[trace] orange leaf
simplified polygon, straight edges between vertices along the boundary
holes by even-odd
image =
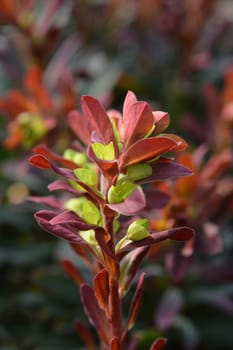
[[[107,310],[109,293],[109,286],[108,277],[108,273],[106,269],[104,269],[94,277],[94,291],[99,305],[103,310]]]

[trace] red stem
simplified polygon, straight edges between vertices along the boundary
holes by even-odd
[[[119,290],[119,282],[118,284],[120,273],[120,269],[119,262],[110,258],[110,257],[105,255],[106,264],[109,275],[109,310],[108,310],[110,317],[110,321],[112,329],[112,337],[117,336],[120,340],[122,336],[122,308],[120,295]],[[111,238],[110,246],[114,255],[115,255],[115,241],[114,237],[113,224],[115,216],[115,212],[114,215],[105,216],[105,227],[106,231],[110,234]]]

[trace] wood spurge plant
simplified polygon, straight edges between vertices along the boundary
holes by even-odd
[[[95,328],[99,338],[97,345],[88,327],[77,320],[76,327],[87,349],[93,350],[98,348],[115,350],[132,349],[136,347],[130,339],[129,333],[136,320],[142,298],[145,273],[139,272],[141,263],[152,246],[164,240],[181,241],[181,253],[191,255],[194,238],[194,229],[185,226],[173,227],[163,231],[153,231],[148,210],[147,194],[151,191],[154,205],[158,205],[162,192],[151,185],[155,182],[192,174],[191,170],[173,160],[169,155],[173,152],[180,152],[186,149],[187,143],[176,135],[163,133],[169,124],[169,114],[161,111],[153,112],[147,103],[138,101],[134,93],[128,92],[125,99],[122,114],[114,110],[106,112],[98,100],[90,96],[82,96],[82,113],[78,111],[71,111],[68,116],[69,124],[78,138],[72,148],[66,150],[61,157],[43,145],[36,146],[30,159],[32,165],[41,168],[53,170],[60,177],[49,185],[49,191],[63,190],[67,194],[60,202],[51,197],[33,199],[50,206],[51,210],[40,210],[34,216],[42,228],[58,237],[67,241],[87,265],[93,276],[92,286],[87,283],[78,268],[69,260],[64,260],[64,268],[80,288],[81,300],[90,322]],[[136,279],[137,283],[127,315],[123,315],[122,301]],[[166,338],[157,338],[151,346],[150,350],[161,350],[166,342]],[[187,244],[190,249],[185,249]]]

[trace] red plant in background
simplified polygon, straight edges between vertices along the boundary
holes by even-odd
[[[50,151],[44,146],[38,146],[34,148],[30,163],[38,168],[51,169],[63,178],[49,184],[49,191],[62,190],[71,195],[59,202],[51,198],[34,198],[34,200],[51,206],[54,210],[41,210],[34,215],[40,226],[49,232],[69,242],[76,253],[85,261],[93,276],[93,286],[87,284],[78,268],[69,261],[64,261],[64,268],[80,288],[81,298],[86,313],[90,321],[96,328],[102,349],[124,349],[128,343],[127,336],[134,324],[141,304],[144,273],[139,274],[137,285],[126,320],[123,325],[122,308],[122,299],[128,291],[139,269],[140,264],[150,248],[159,242],[166,240],[188,241],[193,238],[194,233],[192,229],[185,226],[173,227],[163,231],[153,230],[143,213],[147,207],[147,197],[141,185],[174,177],[191,175],[190,170],[165,156],[168,152],[182,152],[187,146],[186,142],[176,135],[162,133],[169,123],[169,114],[162,112],[152,112],[147,102],[138,102],[133,92],[128,92],[124,102],[123,115],[116,111],[105,112],[99,101],[87,95],[82,98],[82,106],[83,114],[77,111],[71,111],[68,118],[72,128],[80,140],[88,148],[84,153],[80,143],[75,145],[80,148],[67,150],[62,157]],[[78,321],[76,328],[88,349],[96,349],[97,347],[88,329]],[[167,341],[160,337],[151,345],[151,350],[162,349]],[[161,190],[157,194],[161,196]]]
[[[204,147],[201,147],[192,154],[183,154],[178,157],[178,162],[193,170],[194,175],[187,178],[180,178],[175,183],[158,185],[170,194],[170,202],[156,215],[160,216],[151,220],[151,224],[154,229],[166,229],[174,227],[178,225],[187,225],[193,227],[197,233],[196,237],[195,250],[202,254],[212,255],[222,252],[223,248],[221,232],[221,228],[224,224],[231,211],[230,207],[233,188],[231,178],[225,175],[229,170],[232,164],[232,155],[229,150],[225,150],[217,155],[213,155],[207,162],[204,159],[205,151]],[[169,250],[164,246],[164,251],[167,258],[167,263],[172,275],[175,280],[180,280],[187,271],[191,263],[192,257],[183,255],[176,249]],[[150,254],[153,256],[153,249]]]
[[[205,98],[208,119],[206,127],[201,127],[195,119],[191,120],[190,127],[195,126],[194,130],[200,130],[204,137],[203,144],[196,149],[192,154],[182,154],[176,159],[182,164],[192,169],[194,174],[187,178],[178,179],[176,183],[166,184],[160,184],[159,187],[167,191],[171,199],[169,203],[158,214],[158,220],[155,216],[151,221],[152,227],[156,229],[167,229],[179,225],[188,225],[194,228],[197,232],[196,239],[196,251],[202,254],[209,255],[217,254],[223,252],[223,238],[221,234],[221,230],[224,226],[232,213],[232,200],[233,188],[231,172],[233,156],[232,151],[232,110],[233,97],[232,93],[233,79],[232,69],[229,69],[225,75],[224,88],[222,94],[219,94],[216,87],[212,84],[206,84],[203,88],[204,100]],[[171,252],[164,246],[164,252],[173,277],[176,280],[183,278],[191,262],[192,257],[181,256],[180,251],[174,248]],[[151,250],[151,256],[156,256],[156,251]]]
[[[72,109],[76,107],[77,99],[77,95],[72,86],[72,80],[69,72],[64,70],[62,74],[62,79],[57,92],[59,98],[54,97],[55,94],[50,93],[43,80],[42,70],[38,67],[33,67],[28,70],[24,80],[24,91],[22,92],[18,90],[10,90],[5,98],[0,100],[0,111],[10,119],[8,126],[8,130],[9,134],[4,143],[5,147],[8,149],[12,149],[22,145],[24,148],[29,149],[39,141],[46,138],[48,132],[56,127],[58,129],[63,127],[62,118]]]

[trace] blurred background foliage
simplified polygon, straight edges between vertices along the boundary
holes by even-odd
[[[135,330],[141,349],[146,349],[155,337],[162,334],[170,339],[166,349],[203,350],[233,349],[232,316],[233,312],[232,233],[233,191],[232,170],[233,86],[233,5],[231,0],[60,0],[0,0],[0,163],[0,268],[1,276],[0,299],[0,350],[7,350],[63,350],[82,349],[82,344],[75,332],[74,321],[77,317],[87,323],[80,303],[78,290],[62,269],[61,261],[72,254],[68,246],[40,230],[34,220],[33,214],[40,206],[25,200],[30,195],[49,195],[46,185],[53,178],[50,173],[45,174],[30,168],[27,160],[33,146],[40,142],[45,143],[55,151],[62,153],[74,139],[67,122],[66,116],[68,111],[80,107],[80,95],[90,94],[100,99],[106,108],[120,108],[126,92],[132,89],[140,99],[148,101],[154,109],[168,111],[171,116],[170,130],[184,137],[190,144],[190,153],[198,164],[195,193],[212,180],[209,194],[201,198],[201,215],[191,222],[197,231],[199,245],[194,260],[182,279],[177,280],[159,257],[163,249],[151,253],[143,268],[148,273],[143,303]],[[169,189],[177,195],[169,208],[158,213],[159,219],[168,220],[172,217],[178,224],[181,219],[177,212],[193,209],[192,192],[188,192],[185,204],[177,201],[182,195],[178,187]],[[180,183],[181,188],[191,187],[186,183]],[[154,221],[155,226],[161,224],[158,220]]]

